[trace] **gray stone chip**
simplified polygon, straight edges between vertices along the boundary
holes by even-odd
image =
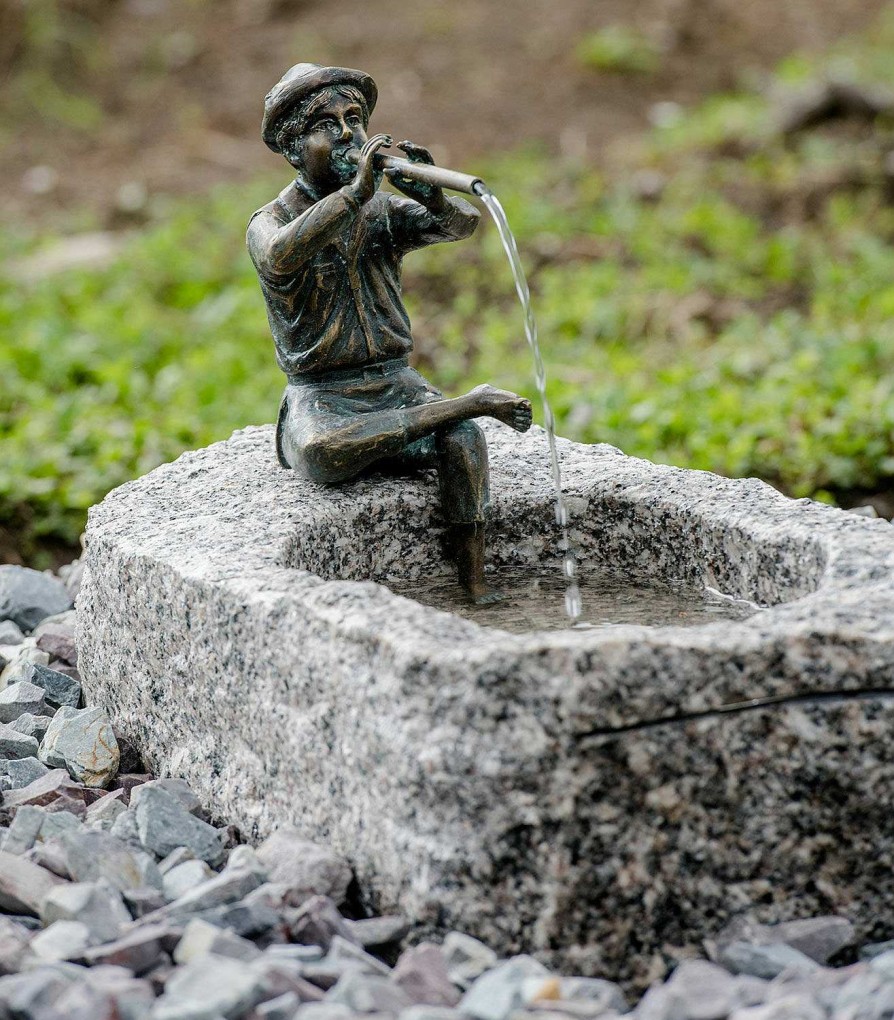
[[[377,947],[401,941],[412,929],[412,924],[405,918],[393,915],[382,916],[357,920],[348,920],[348,926],[352,934],[364,948]]]
[[[67,674],[38,663],[31,663],[24,669],[24,677],[31,683],[44,689],[47,702],[54,705],[78,708],[81,701],[82,691],[80,682]]]
[[[80,959],[91,942],[91,934],[87,925],[75,920],[60,920],[48,925],[45,930],[37,934],[30,943],[30,950],[36,957],[47,961],[70,960]]]
[[[11,824],[2,842],[2,849],[8,853],[20,855],[31,849],[37,839],[46,818],[46,814],[43,808],[29,805],[25,805],[18,808]]]
[[[329,849],[309,841],[295,827],[283,826],[272,833],[257,849],[258,858],[267,870],[271,881],[285,884],[289,887],[296,903],[313,895],[322,895],[331,898],[337,905],[343,901],[352,877],[351,868],[345,859]]]
[[[819,969],[818,964],[803,953],[785,944],[755,945],[744,942],[733,942],[721,949],[718,958],[720,964],[735,974],[744,974],[766,979],[773,979],[785,972],[803,974],[811,973]]]
[[[72,609],[72,601],[64,585],[53,576],[28,568],[12,565],[2,565],[0,569],[0,619],[10,619],[24,631],[32,631],[44,618]]]
[[[277,997],[259,1005],[254,1012],[255,1020],[294,1020],[298,1007],[302,1004],[300,999],[294,992],[288,991]]]
[[[6,620],[0,621],[0,646],[14,646],[20,644],[24,639],[24,634],[17,624],[11,620]]]
[[[375,1013],[396,1014],[413,1004],[405,992],[386,977],[351,970],[345,974],[326,995],[326,1002],[343,1004],[356,1013]]]
[[[459,1002],[460,995],[448,976],[444,955],[441,947],[432,943],[422,943],[407,950],[400,956],[394,969],[392,979],[407,995],[413,1003],[437,1006],[453,1007]]]
[[[47,652],[54,658],[71,665],[77,665],[77,651],[75,635],[75,628],[76,620],[74,611],[44,620],[33,634],[38,647]]]
[[[186,810],[197,817],[201,817],[202,813],[201,803],[184,780],[176,778],[162,778],[141,783],[133,788],[130,798],[130,807],[136,810],[142,797],[151,790],[163,790],[175,797]]]
[[[21,969],[27,947],[32,936],[27,929],[21,924],[8,917],[0,916],[0,976],[16,973]]]
[[[52,714],[46,703],[44,689],[26,681],[19,681],[8,686],[0,692],[0,722],[10,723],[26,713],[36,716]]]
[[[328,951],[335,936],[339,935],[349,941],[356,941],[349,927],[332,900],[322,896],[314,896],[290,915],[290,930],[291,940],[300,944],[321,946]]]
[[[37,915],[44,897],[55,887],[62,884],[62,880],[42,867],[24,858],[0,850],[0,910],[10,913]]]
[[[24,712],[20,716],[10,723],[11,728],[25,735],[32,737],[40,743],[43,739],[50,724],[51,720],[48,716],[39,715],[35,716],[29,712]]]
[[[118,891],[110,886],[96,882],[72,883],[51,890],[41,903],[41,918],[47,926],[58,920],[77,920],[88,928],[92,943],[99,944],[117,939],[123,928],[131,922],[131,917]]]
[[[163,875],[163,888],[166,898],[170,901],[176,900],[214,876],[214,872],[205,861],[194,859],[182,863],[176,866]]]
[[[148,1020],[152,1005],[155,1000],[155,992],[149,981],[136,978],[123,967],[93,964],[90,969],[84,976],[84,980],[94,989],[109,996],[119,1013],[115,1020]],[[91,964],[90,955],[91,949],[85,955],[86,963]]]
[[[225,870],[191,889],[170,904],[166,909],[169,916],[187,916],[211,909],[237,903],[262,884],[263,879],[258,873],[249,870],[229,871]]]
[[[154,861],[149,855],[126,844],[110,833],[102,831],[86,831],[65,834],[62,838],[71,877],[77,882],[105,881],[120,890],[150,887],[161,888],[161,876]]]
[[[240,1017],[260,1000],[263,984],[260,974],[249,966],[235,966],[232,959],[209,954],[198,958],[174,971],[166,984],[164,993],[156,1002],[152,1015],[154,1020],[211,1020],[218,1015],[234,1019]]]
[[[38,741],[33,737],[20,733],[7,724],[0,724],[0,758],[9,759],[32,758],[38,755]]]
[[[152,787],[141,794],[135,810],[137,828],[141,843],[158,857],[164,857],[179,847],[188,847],[196,857],[212,865],[220,862],[224,855],[223,837],[221,833],[210,825],[191,814],[178,798],[166,790],[158,787]]]
[[[532,995],[532,979],[545,983],[551,976],[549,971],[535,959],[526,955],[518,955],[485,973],[474,982],[462,998],[459,1008],[464,1013],[480,1020],[506,1020],[513,1011],[524,1006],[526,999],[536,998],[536,992]]]
[[[679,964],[667,984],[666,989],[679,1012],[689,1020],[723,1020],[742,1004],[738,991],[737,978],[721,967],[704,960],[687,960]]]
[[[75,975],[63,968],[44,964],[34,969],[0,979],[0,1001],[12,1017],[18,1018],[53,1017],[53,1011],[60,1003],[62,997],[75,981]],[[66,1015],[57,1009],[55,1015],[61,1018]]]
[[[489,947],[479,940],[462,932],[452,931],[446,935],[442,947],[449,977],[452,982],[462,989],[466,989],[485,972],[497,966],[498,962],[497,954]]]
[[[66,810],[53,811],[48,807],[41,826],[39,837],[41,841],[50,841],[64,833],[81,830],[84,826],[79,817]]]
[[[13,656],[4,656],[8,661],[0,673],[0,690],[9,685],[27,679],[26,673],[30,664],[34,663],[49,664],[49,654],[37,648],[28,637],[21,646],[15,647]]]
[[[144,850],[140,837],[136,817],[136,811],[127,808],[116,816],[109,831],[115,837],[125,844],[136,849]]]
[[[735,918],[716,936],[705,943],[710,955],[716,958],[721,948],[733,942],[743,942],[755,945],[784,944],[803,953],[820,964],[826,964],[834,955],[855,942],[855,926],[844,917],[831,915],[813,917],[767,925],[757,922],[746,916]]]
[[[186,926],[174,952],[174,961],[179,964],[184,964],[209,953],[246,962],[261,957],[261,951],[249,940],[241,937],[230,931],[224,930],[198,918],[193,918]]]
[[[141,975],[153,967],[164,958],[164,943],[172,937],[171,929],[162,924],[147,924],[127,933],[120,938],[89,950],[85,955],[86,962],[92,967],[112,965],[125,968],[134,974]]]

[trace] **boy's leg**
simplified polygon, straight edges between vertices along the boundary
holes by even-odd
[[[349,480],[382,459],[397,457],[408,443],[479,416],[493,416],[524,432],[531,424],[530,402],[514,394],[487,386],[480,386],[464,396],[395,409],[376,410],[353,413],[349,404],[345,403],[344,414],[339,414],[338,400],[330,395],[325,413],[308,413],[307,407],[285,415],[282,446],[285,458],[293,467],[318,482],[333,484]]]
[[[446,542],[448,555],[455,561],[460,582],[475,602],[482,605],[503,597],[487,583],[485,576],[485,514],[489,501],[489,480],[487,447],[483,432],[474,422],[466,421],[435,434],[435,443],[442,507],[447,524]]]

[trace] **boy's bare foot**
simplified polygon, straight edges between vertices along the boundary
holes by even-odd
[[[482,384],[471,391],[470,395],[478,399],[483,409],[483,413],[503,422],[519,432],[526,432],[532,425],[532,409],[530,401],[510,391],[498,389],[488,384]]]
[[[486,605],[499,601],[504,598],[503,594],[492,587],[485,579],[485,566],[484,562],[485,538],[483,523],[453,524],[447,530],[446,538],[448,554],[455,560],[460,583],[475,605]]]
[[[504,593],[488,585],[484,580],[480,582],[469,584],[465,586],[467,592],[473,603],[480,606],[492,604],[503,600],[505,597]]]

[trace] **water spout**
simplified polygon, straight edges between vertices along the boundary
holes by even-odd
[[[562,532],[563,572],[566,579],[565,606],[568,617],[576,622],[582,614],[581,592],[577,581],[577,562],[569,540],[567,504],[563,493],[560,462],[557,449],[555,419],[546,391],[546,371],[540,347],[530,292],[514,236],[502,205],[480,178],[473,185],[473,193],[481,199],[495,223],[512,271],[517,293],[523,309],[525,334],[533,356],[535,383],[542,405],[555,497],[556,521]]]

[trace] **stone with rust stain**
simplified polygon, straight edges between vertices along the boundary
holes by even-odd
[[[80,710],[64,705],[56,713],[40,747],[39,758],[50,766],[67,768],[73,779],[89,787],[106,787],[117,773],[120,756],[116,739],[110,722],[104,710],[96,707]]]

